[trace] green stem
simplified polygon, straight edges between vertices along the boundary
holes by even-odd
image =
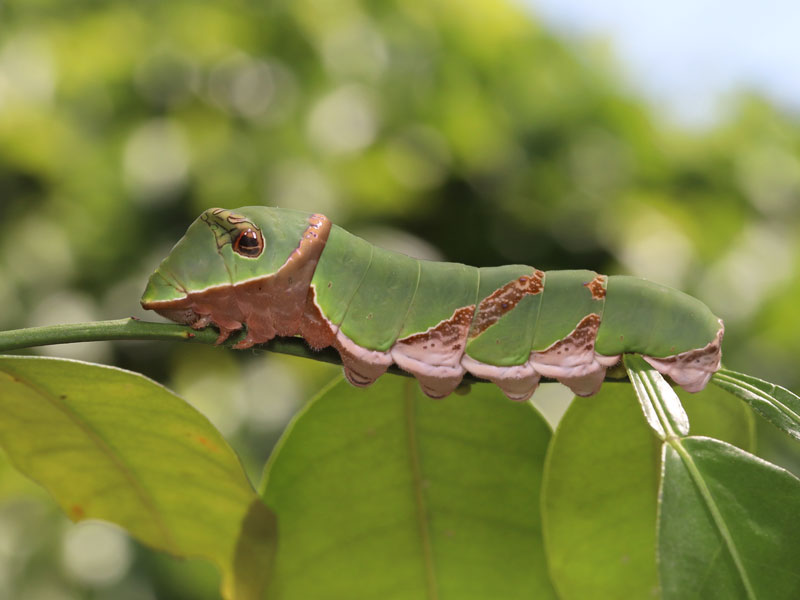
[[[194,331],[188,327],[174,324],[145,322],[128,318],[116,320],[46,326],[6,331],[0,332],[0,352],[43,345],[106,340],[154,340],[213,341],[214,332]]]
[[[214,329],[195,330],[187,326],[169,323],[156,323],[127,318],[127,319],[56,325],[5,331],[0,331],[0,352],[46,345],[80,342],[111,340],[148,340],[177,341],[208,344],[214,344],[219,334]],[[338,353],[331,348],[317,352],[308,347],[302,338],[277,338],[258,347],[271,351],[337,364],[341,364]],[[233,335],[222,344],[230,347],[240,339],[241,335]]]
[[[195,330],[188,326],[170,323],[155,323],[128,318],[124,319],[37,327],[4,331],[0,331],[0,353],[38,346],[69,343],[111,340],[154,340],[214,344],[218,337],[218,332],[212,328]],[[316,351],[310,348],[301,337],[283,337],[274,339],[267,343],[255,346],[255,348],[340,365],[342,361],[337,351],[331,347]],[[230,336],[222,345],[230,348],[244,336],[244,332]],[[392,365],[388,372],[411,377],[410,374]],[[463,381],[467,384],[482,381],[466,373]]]
[[[80,342],[115,340],[154,340],[214,344],[218,337],[218,332],[212,328],[195,330],[188,326],[171,323],[154,323],[131,318],[124,319],[46,326],[4,331],[0,331],[0,353],[39,346]],[[343,364],[338,353],[334,348],[330,347],[317,351],[310,348],[301,337],[283,337],[274,339],[267,343],[255,346],[255,348],[339,365]],[[241,332],[231,336],[221,344],[229,348],[237,343],[245,334]],[[484,381],[466,373],[463,380],[465,384],[478,383]],[[392,373],[411,377],[411,375],[393,364],[388,370]],[[611,375],[608,379],[618,379]]]

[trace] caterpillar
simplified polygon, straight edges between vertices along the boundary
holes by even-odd
[[[369,386],[393,363],[415,376],[425,394],[437,399],[454,392],[466,372],[494,383],[512,400],[528,400],[543,376],[561,381],[579,396],[596,394],[609,367],[615,366],[623,353],[640,353],[651,366],[688,391],[700,391],[720,365],[724,324],[700,301],[677,290],[631,276],[604,276],[588,270],[543,271],[525,264],[477,268],[461,264],[419,260],[374,246],[337,226],[323,215],[266,207],[245,207],[234,210],[215,208],[204,211],[150,277],[140,304],[167,318],[199,329],[213,324],[219,331],[218,344],[233,332],[246,328],[245,336],[233,347],[247,348],[279,336],[301,336],[314,349],[332,346],[339,350],[346,378],[356,386]]]

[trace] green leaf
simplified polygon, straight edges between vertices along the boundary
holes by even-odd
[[[0,443],[16,468],[45,487],[72,520],[95,518],[115,522],[144,543],[179,556],[203,557],[214,562],[223,571],[225,596],[238,599],[259,597],[275,541],[275,518],[255,494],[236,455],[207,419],[170,391],[140,375],[114,368],[58,359],[0,356]]]
[[[541,537],[539,497],[543,465],[550,432],[542,417],[529,404],[509,402],[495,386],[476,384],[469,395],[432,400],[421,394],[415,381],[387,375],[367,390],[358,390],[341,381],[325,390],[294,422],[270,460],[263,497],[279,516],[281,535],[272,597],[282,599],[370,598],[461,600],[555,598],[546,570]]]
[[[664,378],[638,355],[626,355],[622,358],[647,422],[662,440],[679,435],[687,435],[689,431],[689,420],[677,395]]]
[[[660,573],[664,600],[720,599],[785,600],[800,598],[800,481],[788,472],[724,442],[708,438],[690,437],[665,446],[665,466],[662,486],[659,531],[659,551]]]
[[[781,430],[796,439],[800,441],[800,397],[782,387],[751,376],[724,369],[714,374],[711,381],[718,386],[730,392],[746,402],[756,411]]]
[[[631,386],[626,383],[606,382],[598,394],[589,398],[575,398],[557,428],[548,454],[543,493],[543,520],[548,561],[555,585],[562,600],[649,598],[657,594],[656,548],[656,503],[659,478],[659,442],[643,418]]]
[[[707,386],[702,391],[695,393],[690,393],[680,389],[675,389],[688,415],[690,426],[690,433],[695,436],[704,436],[720,439],[747,451],[754,452],[756,448],[755,417],[749,407],[726,391],[715,386]]]

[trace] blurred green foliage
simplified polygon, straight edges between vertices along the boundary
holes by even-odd
[[[325,213],[340,224],[377,242],[428,256],[480,265],[519,262],[545,268],[585,268],[644,276],[697,295],[726,320],[725,359],[727,366],[800,390],[800,329],[795,320],[800,284],[800,122],[755,96],[742,96],[731,116],[710,131],[690,132],[669,128],[621,82],[609,51],[602,45],[560,40],[517,4],[486,0],[343,0],[75,2],[6,0],[0,14],[0,329],[143,314],[137,303],[148,274],[201,210],[211,206],[276,205]],[[240,452],[254,480],[288,417],[336,368],[295,359],[165,344],[97,344],[43,350],[48,353],[122,365],[164,381],[206,412]],[[43,506],[15,484],[1,484],[7,502],[0,506],[0,593],[31,599],[37,565],[67,565],[37,534],[7,544],[20,505]],[[129,569],[130,592],[99,586],[96,597],[154,598],[176,577],[174,560],[166,568]],[[47,570],[65,591],[57,598],[83,598],[93,587],[63,566]],[[169,560],[140,553],[139,562]]]

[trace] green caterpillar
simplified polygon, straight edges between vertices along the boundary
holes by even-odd
[[[557,379],[579,395],[592,395],[600,388],[607,368],[617,364],[622,353],[641,353],[652,366],[688,391],[700,391],[720,365],[723,324],[703,303],[679,291],[631,276],[603,276],[587,270],[543,271],[524,265],[478,268],[460,264],[419,260],[378,248],[332,224],[325,216],[276,208],[246,207],[235,210],[209,209],[197,219],[150,278],[141,305],[175,321],[201,328],[214,324],[220,332],[218,343],[246,325],[246,336],[234,346],[243,349],[278,336],[302,336],[314,349],[333,346],[339,351],[348,380],[359,387],[373,383],[393,362],[416,377],[425,393],[437,399],[453,392],[466,372],[495,383],[513,400],[525,400],[533,394],[542,376]]]

